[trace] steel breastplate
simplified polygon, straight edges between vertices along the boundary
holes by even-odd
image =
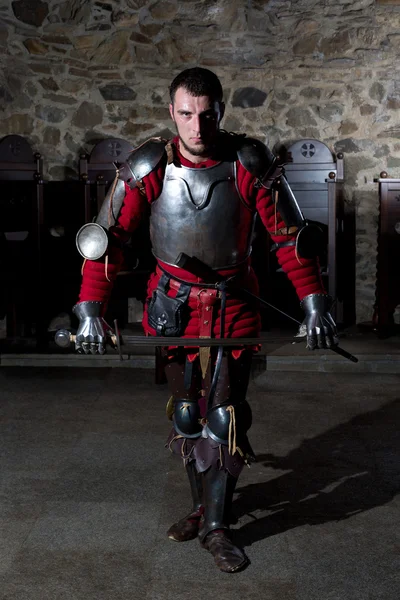
[[[251,242],[254,220],[254,212],[246,206],[238,191],[236,183],[236,167],[234,162],[223,162],[209,168],[192,168],[177,166],[173,163],[167,165],[161,195],[151,205],[150,233],[154,256],[167,264],[175,265],[178,255],[182,252],[199,259],[213,269],[221,269],[234,266],[246,260],[251,251]]]

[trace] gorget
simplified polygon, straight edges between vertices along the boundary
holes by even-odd
[[[223,162],[209,168],[191,168],[183,166],[177,166],[173,163],[167,165],[161,195],[151,204],[150,233],[154,256],[169,265],[176,265],[176,261],[180,253],[185,253],[191,257],[196,257],[213,269],[230,268],[243,262],[250,254],[255,213],[247,207],[238,190],[236,182],[236,166],[234,162]]]

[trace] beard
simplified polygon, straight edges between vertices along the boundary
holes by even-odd
[[[203,144],[198,147],[192,147],[185,143],[183,139],[179,136],[179,139],[180,143],[185,149],[187,151],[194,156],[204,157],[207,158],[210,154],[211,149],[212,151],[213,145],[211,144]],[[179,131],[178,134],[179,135]]]

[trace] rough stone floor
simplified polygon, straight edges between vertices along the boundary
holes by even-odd
[[[1,368],[0,373],[0,600],[261,600],[397,600],[400,596],[400,496],[400,375],[272,372],[268,377],[253,381],[248,394],[255,415],[251,438],[259,460],[241,476],[234,504],[236,537],[252,561],[248,569],[234,575],[221,574],[196,540],[181,545],[168,540],[165,533],[170,524],[189,510],[189,496],[182,466],[162,447],[169,428],[164,409],[168,394],[166,387],[153,385],[151,370],[64,368]]]

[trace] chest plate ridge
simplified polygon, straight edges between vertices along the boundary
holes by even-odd
[[[253,228],[254,214],[241,197],[236,184],[236,167],[234,162],[223,162],[208,168],[191,168],[177,166],[173,163],[167,165],[164,178],[163,189],[158,199],[151,205],[150,232],[154,255],[167,264],[174,265],[177,257],[182,252],[198,258],[215,270],[233,266],[246,260],[251,251],[251,239]]]

